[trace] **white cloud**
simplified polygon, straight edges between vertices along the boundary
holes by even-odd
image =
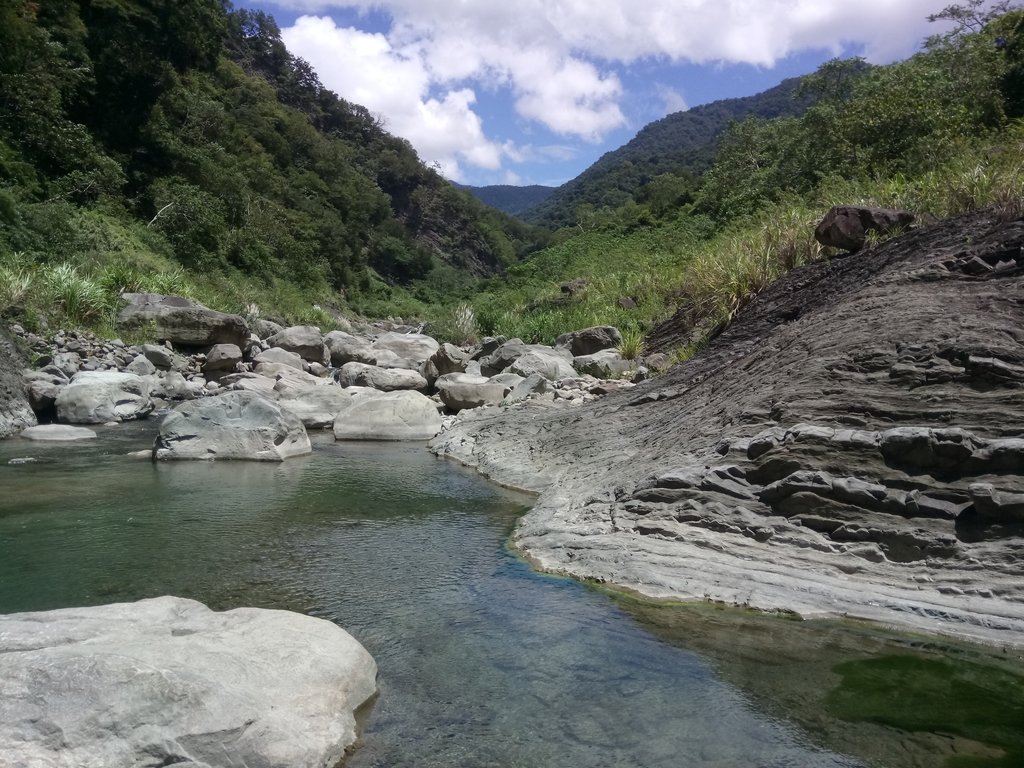
[[[677,90],[663,84],[656,84],[656,90],[658,97],[662,100],[663,106],[662,114],[666,115],[677,112],[686,111],[689,107],[683,95]]]
[[[489,139],[474,106],[477,92],[508,89],[519,117],[567,137],[595,141],[628,123],[619,105],[624,92],[618,71],[634,61],[747,64],[769,67],[790,54],[809,49],[839,53],[850,46],[861,46],[869,60],[882,63],[908,55],[933,28],[926,21],[927,15],[943,9],[946,0],[684,0],[411,0],[265,0],[275,5],[306,13],[341,8],[361,12],[382,11],[393,21],[386,36],[338,26],[328,18],[304,17],[282,33],[290,50],[311,62],[325,84],[347,98],[382,114],[392,131],[410,140],[427,162],[439,162],[445,171],[458,177],[463,164],[496,170],[505,158],[516,162],[516,151]],[[686,107],[680,93],[661,87],[658,92],[669,112]]]

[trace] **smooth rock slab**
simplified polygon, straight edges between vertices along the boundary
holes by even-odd
[[[416,371],[399,368],[385,368],[354,362],[348,362],[339,369],[336,375],[338,383],[345,387],[355,386],[368,387],[383,391],[404,390],[421,390],[427,387],[427,380]]]
[[[339,413],[334,422],[334,437],[339,440],[429,440],[441,430],[442,420],[433,401],[418,392],[410,391],[395,391],[376,394],[361,394],[355,398],[351,407]]]
[[[288,458],[311,453],[311,445],[303,423],[298,416],[255,392],[235,391],[186,403],[170,413],[161,421],[153,452],[154,460],[180,459],[281,461]]]
[[[97,438],[97,433],[90,429],[65,425],[51,424],[47,425],[39,425],[30,427],[21,432],[20,436],[27,439],[39,441],[53,441],[58,442],[77,441]]]
[[[322,768],[335,765],[356,738],[354,710],[375,694],[376,665],[366,650],[346,632],[328,621],[285,611],[243,608],[216,614],[200,603],[173,596],[130,603],[0,616],[0,764],[45,768],[186,765],[194,768],[229,765],[256,768]]]

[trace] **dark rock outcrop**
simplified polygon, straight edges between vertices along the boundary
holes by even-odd
[[[815,229],[815,238],[820,244],[853,252],[860,251],[863,247],[869,234],[887,235],[909,226],[915,219],[914,214],[904,211],[861,206],[834,206]]]
[[[539,402],[471,414],[434,440],[434,451],[458,459],[500,482],[536,491],[541,497],[513,534],[518,547],[543,569],[607,581],[657,597],[718,600],[809,615],[842,614],[1024,647],[1024,519],[1024,221],[1003,222],[992,213],[980,212],[898,236],[853,258],[819,263],[791,271],[759,296],[702,353],[661,377],[572,410],[544,407]],[[967,267],[976,258],[989,265],[1011,259],[1014,266],[981,272]]]

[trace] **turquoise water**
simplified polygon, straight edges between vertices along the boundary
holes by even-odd
[[[811,736],[728,680],[706,656],[659,639],[610,598],[575,582],[536,574],[505,548],[508,534],[530,499],[485,483],[472,472],[430,456],[422,445],[337,443],[318,435],[312,456],[276,465],[248,463],[153,463],[124,455],[152,444],[152,423],[101,429],[101,439],[87,445],[46,445],[17,439],[0,442],[0,613],[112,602],[169,594],[198,599],[217,609],[248,605],[299,610],[334,621],[356,636],[378,661],[380,696],[366,717],[362,742],[346,766],[484,767],[609,766],[760,768],[856,766],[861,762],[816,746]],[[35,462],[11,465],[9,460],[28,457]]]

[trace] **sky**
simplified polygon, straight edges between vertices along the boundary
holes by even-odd
[[[480,186],[499,184],[557,186],[575,177],[605,153],[626,143],[645,125],[668,114],[716,100],[759,93],[786,78],[809,73],[831,58],[857,55],[882,65],[910,56],[927,36],[944,30],[926,19],[949,4],[949,0],[480,0],[243,0],[235,6],[264,10],[276,18],[289,51],[311,63],[325,87],[379,115],[388,131],[410,141],[422,160],[453,181]]]

